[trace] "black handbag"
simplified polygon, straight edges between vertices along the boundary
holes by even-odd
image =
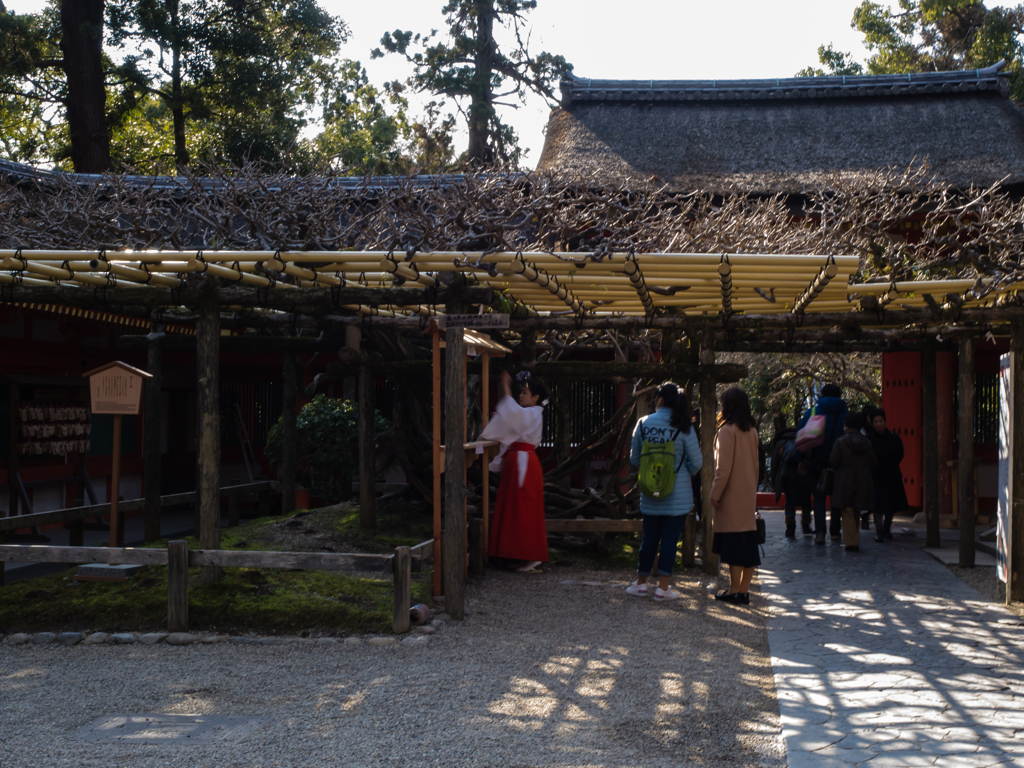
[[[758,544],[766,544],[766,522],[759,513],[755,512],[756,522],[757,538]]]
[[[826,468],[821,471],[815,491],[819,494],[829,496],[833,493],[835,477],[835,470],[831,468]]]

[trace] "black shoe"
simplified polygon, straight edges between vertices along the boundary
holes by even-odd
[[[787,524],[785,535],[786,538],[795,538],[795,524]]]
[[[811,525],[805,522],[801,524],[802,526],[802,533],[805,535],[812,535],[814,532]]]
[[[842,536],[838,533],[834,533],[830,535],[831,540],[836,541],[837,541],[841,540]]]
[[[870,523],[868,517],[862,517],[861,526],[861,530],[870,530]]]
[[[883,534],[886,539],[893,539],[893,536],[890,529],[886,527],[883,531]]]
[[[850,552],[859,552],[859,546],[857,545],[850,545],[845,547],[845,551]]]
[[[822,533],[816,535],[815,542],[816,545],[824,545],[825,541],[824,534]]]
[[[715,599],[722,602],[733,604],[739,604],[742,599],[740,593],[731,593],[727,590],[723,590],[715,595]]]
[[[881,543],[885,541],[885,540],[884,536],[882,532],[878,532],[875,536],[875,542]]]
[[[745,593],[737,593],[738,600],[738,604],[746,605],[750,605],[750,599],[749,592]]]

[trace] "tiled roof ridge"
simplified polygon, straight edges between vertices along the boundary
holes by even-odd
[[[1005,72],[1006,60],[1001,60],[994,65],[981,69],[884,75],[861,75],[730,80],[616,80],[580,78],[573,75],[571,79],[560,83],[562,107],[570,107],[573,103],[596,102],[631,102],[781,99],[802,99],[898,96],[988,92],[1006,97],[1009,92],[1009,73]]]

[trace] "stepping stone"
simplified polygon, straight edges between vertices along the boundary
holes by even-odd
[[[51,644],[57,640],[57,634],[52,632],[41,632],[36,634],[31,638],[34,645],[47,645]]]
[[[8,637],[7,642],[10,645],[22,645],[30,642],[31,636],[26,633],[14,633]]]
[[[139,636],[138,640],[141,644],[148,645],[155,645],[167,639],[169,633],[148,633]]]
[[[212,636],[206,636],[201,639],[202,644],[219,644],[225,642],[228,638],[225,636],[217,635]]]
[[[188,633],[170,633],[166,639],[167,644],[178,646],[194,644],[198,639],[195,635]]]
[[[254,640],[251,638],[243,636],[233,636],[228,639],[228,643],[237,645],[246,644],[253,644]]]
[[[84,634],[80,632],[64,632],[59,634],[57,640],[61,645],[68,646],[73,646],[81,642],[84,638]]]
[[[137,642],[137,636],[133,633],[118,633],[111,636],[111,640],[116,644],[133,644]]]
[[[393,646],[397,644],[397,638],[393,637],[372,637],[367,642],[371,645],[377,647]]]
[[[90,634],[85,638],[84,643],[86,645],[95,645],[108,643],[110,638],[109,634],[104,632],[96,632]]]
[[[362,638],[354,637],[348,637],[343,642],[344,645],[352,646],[356,646],[364,644],[364,640]],[[423,627],[419,628],[423,630]]]
[[[409,636],[402,639],[402,645],[419,646],[429,644],[429,637],[425,636]]]

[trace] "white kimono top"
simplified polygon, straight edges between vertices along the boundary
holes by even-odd
[[[516,442],[527,443],[536,447],[541,442],[543,430],[543,410],[542,406],[521,407],[511,396],[503,396],[497,404],[495,413],[481,434],[481,439],[498,441],[502,447],[498,455],[488,466],[493,471],[501,471],[504,463],[504,458],[509,445]],[[517,461],[518,484],[521,488],[525,480],[527,465],[527,461]]]

